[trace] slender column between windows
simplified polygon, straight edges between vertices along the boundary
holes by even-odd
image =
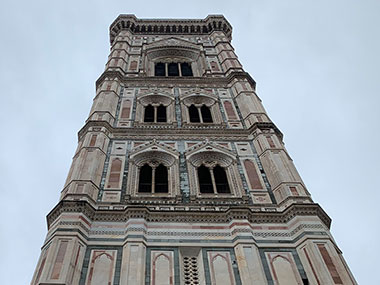
[[[226,170],[219,165],[213,167],[209,167],[202,164],[197,170],[198,175],[199,187],[199,192],[202,194],[231,194],[231,192],[228,181]]]
[[[167,113],[166,106],[162,105],[163,104],[156,106],[158,105],[153,105],[149,104],[149,105],[145,107],[144,122],[158,123],[167,122]]]
[[[216,182],[215,181],[214,173],[212,168],[208,168],[209,172],[210,172],[211,178],[213,189],[214,194],[217,194]]]
[[[199,116],[200,122],[203,123],[202,112],[201,114],[201,109],[198,105],[197,108]]]
[[[181,64],[182,63],[178,63],[178,66],[179,76],[182,77]]]
[[[156,165],[156,161],[152,163],[148,163],[143,165],[139,170],[139,184],[138,193],[168,193],[169,189],[168,173],[168,169],[162,164]]]
[[[161,62],[157,62],[159,63],[155,63],[154,70],[154,74],[155,76],[176,77],[184,77],[193,76],[192,67],[188,62],[167,62],[163,63]]]
[[[211,113],[210,108],[203,104],[204,105],[198,106],[200,105],[195,106],[193,103],[190,107],[188,107],[190,122],[203,123],[212,123],[213,121]]]
[[[156,167],[152,167],[152,193],[155,193],[155,173]]]

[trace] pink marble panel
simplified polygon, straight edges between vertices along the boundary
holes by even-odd
[[[59,247],[54,264],[51,276],[51,279],[59,279],[60,274],[62,267],[64,259],[68,244],[68,241],[60,241]]]

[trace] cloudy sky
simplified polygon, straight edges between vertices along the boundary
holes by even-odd
[[[45,1],[2,1],[0,13],[0,43],[1,123],[0,158],[1,196],[0,247],[1,251],[0,284],[28,284],[31,279],[47,229],[45,217],[57,202],[76,147],[77,131],[82,127],[90,109],[95,92],[95,81],[103,71],[109,50],[108,27],[120,13],[130,13],[142,18],[204,18],[209,14],[224,14],[233,27],[233,45],[244,67],[257,82],[257,90],[270,116],[284,134],[286,146],[315,201],[320,203],[333,220],[332,231],[337,243],[359,284],[380,284],[380,276],[377,272],[380,235],[378,198],[379,154],[380,92],[379,73],[380,61],[380,1],[322,0],[256,1]]]

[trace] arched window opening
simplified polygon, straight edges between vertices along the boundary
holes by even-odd
[[[197,108],[192,104],[189,108],[189,112],[190,122],[200,122],[199,111],[198,113],[198,108]]]
[[[164,76],[166,75],[165,64],[160,62],[158,63],[156,63],[155,68],[155,76]]]
[[[200,193],[214,193],[213,185],[211,175],[209,169],[203,165],[201,165],[197,170],[198,174],[199,184],[200,189]]]
[[[166,122],[167,120],[166,107],[162,105],[160,105],[159,107],[158,105],[157,112],[157,122]]]
[[[157,193],[168,193],[168,173],[167,169],[164,165],[160,164],[155,170],[155,178],[154,185],[155,189],[154,192]]]
[[[149,104],[149,105],[145,107],[144,122],[154,122],[154,108],[153,106]]]
[[[173,62],[167,63],[157,62],[159,63],[155,63],[154,70],[154,75],[157,76],[193,76],[192,67],[191,68],[191,63],[185,62],[181,63],[177,62]]]
[[[179,76],[179,72],[178,63],[169,63],[168,66],[168,76]]]
[[[152,168],[147,164],[146,164],[142,166],[140,170],[139,181],[139,186],[138,191],[142,193],[148,193],[152,192]]]
[[[192,73],[191,65],[189,63],[185,62],[183,63],[181,63],[181,70],[182,76],[193,76],[193,71]]]
[[[159,164],[156,168],[155,166],[152,167],[147,163],[140,168],[139,178],[139,182],[138,193],[169,193],[168,173],[168,169],[163,164]]]
[[[218,165],[214,167],[213,172],[215,180],[216,188],[217,193],[230,193],[230,190],[226,173],[224,169]]]
[[[210,107],[208,107],[204,105],[202,105],[201,110],[202,118],[204,123],[211,123],[213,122],[211,112],[209,108]]]
[[[199,189],[200,193],[219,194],[229,194],[231,193],[226,172],[219,164],[212,168],[207,167],[203,164],[197,168],[198,179],[199,183]]]

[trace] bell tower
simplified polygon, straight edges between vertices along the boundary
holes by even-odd
[[[222,15],[210,15],[203,19],[139,19],[132,15],[120,15],[110,26],[110,54],[104,71],[96,82],[96,93],[89,116],[78,135],[78,146],[59,202],[47,216],[48,231],[31,284],[134,285],[214,284],[219,285],[282,284],[357,284],[353,277],[329,231],[331,220],[321,207],[313,201],[284,146],[282,133],[270,119],[256,92],[256,83],[242,67],[231,44],[232,26]]]

